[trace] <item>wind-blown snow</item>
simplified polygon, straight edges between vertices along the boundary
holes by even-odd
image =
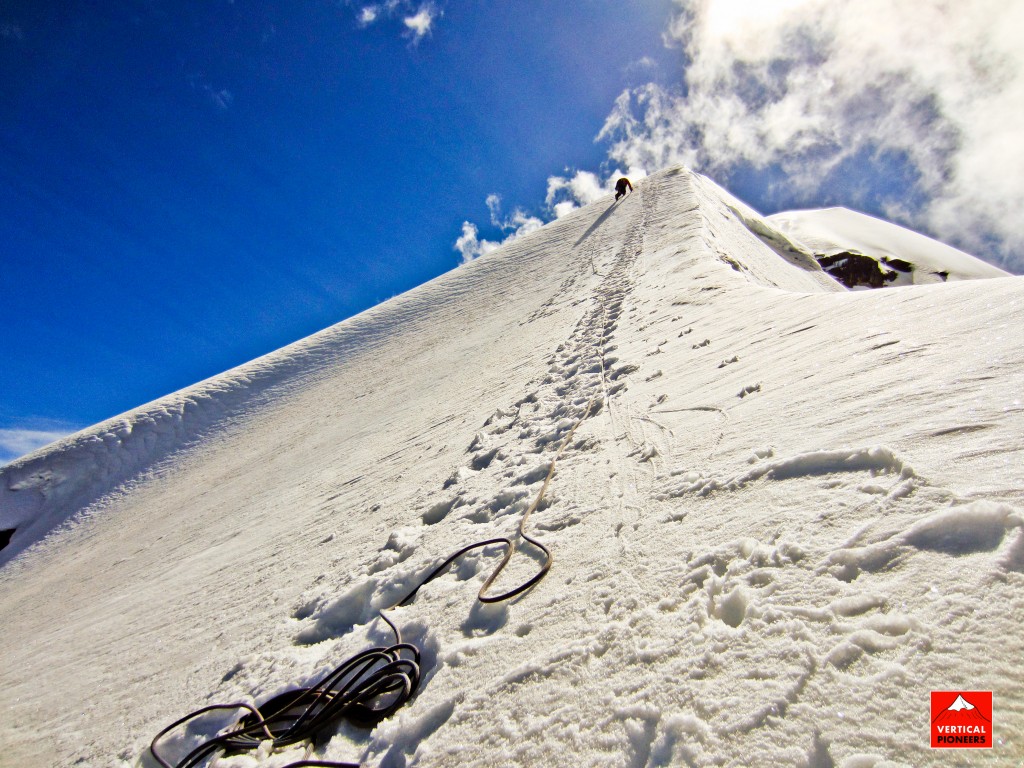
[[[528,528],[555,553],[549,577],[515,601],[485,607],[474,599],[499,550],[475,551],[392,616],[423,650],[425,683],[405,709],[370,732],[345,725],[314,756],[380,766],[946,765],[949,753],[929,750],[930,690],[993,690],[995,748],[963,763],[1014,765],[1024,753],[1024,523],[1023,278],[1007,277],[848,293],[777,228],[704,178],[677,168],[646,178],[618,205],[606,197],[409,293],[281,351],[60,442],[0,469],[0,528],[15,529],[0,576],[0,765],[150,766],[145,746],[161,728],[193,709],[215,702],[260,701],[311,680],[362,648],[391,640],[375,616],[457,547],[512,532],[546,477],[562,439],[582,419]],[[232,720],[202,720],[169,740],[165,751],[177,754]],[[539,563],[523,550],[494,586],[504,590],[532,575]],[[221,766],[282,766],[302,754],[295,751],[224,759]]]

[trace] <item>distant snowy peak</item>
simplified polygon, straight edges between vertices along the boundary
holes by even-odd
[[[783,212],[765,217],[765,221],[814,255],[824,270],[849,288],[872,288],[1010,276],[1006,272],[962,251],[900,226],[849,209],[837,207],[833,208]]]

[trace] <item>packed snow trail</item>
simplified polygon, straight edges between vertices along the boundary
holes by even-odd
[[[556,558],[547,579],[512,602],[483,606],[475,598],[498,553],[474,553],[391,616],[423,651],[421,690],[400,712],[371,731],[344,725],[314,757],[373,766],[676,765],[939,766],[951,757],[928,748],[930,690],[993,690],[995,748],[954,754],[963,765],[1017,765],[1024,751],[1024,550],[1023,359],[1024,279],[1008,278],[848,293],[746,207],[704,178],[672,168],[643,181],[615,207],[601,200],[448,275],[287,349],[121,418],[141,438],[149,415],[192,398],[209,397],[210,415],[120,466],[114,440],[89,464],[74,457],[110,423],[0,473],[31,491],[54,531],[0,568],[1,765],[150,765],[145,746],[168,723],[209,702],[264,700],[312,680],[361,649],[391,641],[376,617],[456,548],[488,537],[510,535],[550,473],[552,457],[590,402],[600,403],[569,440],[529,528]],[[495,583],[498,592],[535,574],[539,562],[523,551]],[[227,721],[197,724],[166,748],[181,755]],[[221,760],[223,766],[282,766],[300,751]],[[85,507],[52,505],[59,486],[81,502]],[[97,474],[74,486],[89,465]]]

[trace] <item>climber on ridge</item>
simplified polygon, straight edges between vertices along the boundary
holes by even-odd
[[[615,201],[627,194],[627,186],[630,192],[633,192],[633,187],[627,177],[620,177],[616,183],[615,190],[616,194],[615,197]]]

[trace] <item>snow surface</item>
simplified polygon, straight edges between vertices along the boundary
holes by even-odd
[[[145,747],[162,727],[204,704],[265,699],[311,680],[366,646],[391,642],[376,615],[457,547],[513,531],[541,485],[563,437],[595,402],[558,462],[548,495],[528,526],[556,557],[548,578],[513,602],[484,606],[474,596],[498,558],[479,550],[391,615],[424,650],[425,683],[405,709],[370,732],[344,725],[315,757],[380,766],[921,766],[950,764],[951,752],[929,750],[930,690],[993,690],[995,748],[954,754],[959,765],[1018,765],[1024,757],[1024,455],[1024,334],[1024,278],[1011,277],[861,292],[846,292],[772,225],[703,177],[677,167],[646,178],[619,204],[603,199],[419,288],[285,349],[45,448],[0,470],[0,528],[16,528],[0,572],[0,765],[151,766]],[[177,754],[235,719],[231,716],[200,721],[167,744]],[[494,586],[503,590],[531,576],[539,562],[524,548]],[[284,765],[302,754],[222,757],[218,768]]]
[[[892,273],[891,285],[924,284],[960,280],[1006,277],[1009,273],[955,248],[894,224],[845,208],[832,208],[781,212],[764,218],[769,225],[816,255],[826,256],[847,252],[865,255],[881,263],[883,270]],[[904,270],[885,264],[892,259],[908,263],[910,270]]]

